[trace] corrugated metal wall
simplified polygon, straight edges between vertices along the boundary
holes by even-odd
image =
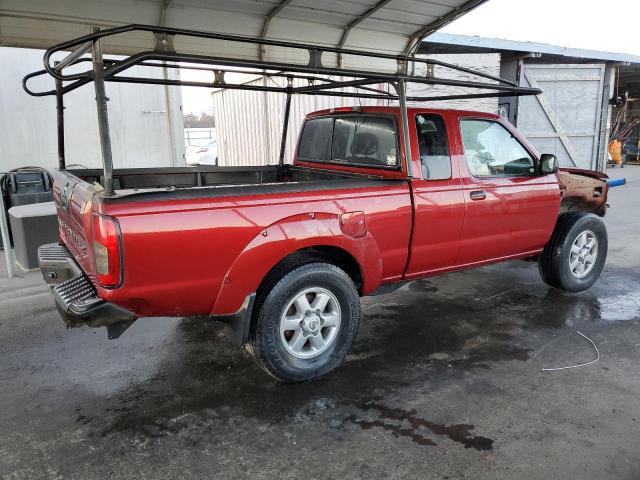
[[[286,94],[222,89],[212,93],[219,152],[219,165],[226,166],[278,164]],[[294,152],[301,126],[306,115],[314,111],[342,106],[377,105],[378,101],[366,99],[361,100],[348,98],[313,95],[294,95],[292,99],[285,157],[285,162],[290,163]],[[257,79],[247,83],[259,85],[263,84],[263,79]],[[295,80],[294,86],[305,86],[304,80]],[[283,81],[279,79],[267,82]],[[354,89],[344,89],[351,92]]]
[[[212,93],[214,112],[216,123],[219,153],[219,166],[258,165],[276,164],[278,160],[286,94],[220,89]],[[318,110],[344,106],[387,105],[386,101],[312,95],[294,95],[292,99],[289,128],[285,153],[285,162],[290,163],[297,141],[299,131],[306,114]],[[500,54],[479,54],[477,55],[433,55],[429,57],[461,66],[475,69],[498,77],[500,73]],[[421,104],[437,108],[453,108],[483,111],[497,113],[499,103],[495,97],[488,99],[440,101]],[[432,86],[409,84],[408,95],[446,95],[458,93],[471,93],[469,89],[436,85]],[[436,66],[435,75],[441,78],[452,78],[477,81],[478,77],[459,72],[455,72]],[[426,75],[426,66],[420,65],[416,70],[416,74]],[[261,86],[264,80],[258,78],[247,83]],[[294,86],[305,86],[304,80],[295,80]],[[267,82],[279,82],[284,86],[284,79],[273,80]],[[353,87],[342,91],[354,91]]]

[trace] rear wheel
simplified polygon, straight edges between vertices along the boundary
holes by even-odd
[[[552,236],[539,258],[538,263],[541,276],[546,283],[554,287],[573,292],[577,292],[589,289],[598,278],[603,268],[607,256],[608,242],[606,229],[603,222],[596,215],[580,212],[568,212],[560,216]]]
[[[278,380],[286,382],[300,382],[319,378],[338,367],[350,350],[357,332],[361,313],[357,289],[349,275],[335,265],[319,262],[314,262],[295,267],[279,279],[273,279],[271,284],[261,295],[256,306],[259,310],[250,340],[250,348],[259,365]]]

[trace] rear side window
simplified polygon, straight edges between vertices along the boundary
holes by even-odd
[[[396,133],[394,123],[391,118],[385,117],[359,117],[358,122],[355,143],[353,150],[353,162],[358,165],[364,165],[378,167],[397,167]]]
[[[451,178],[451,161],[447,134],[444,120],[440,115],[432,114],[420,114],[416,116],[416,125],[420,155],[423,178],[426,180],[443,180]]]
[[[305,160],[324,161],[330,158],[333,124],[333,118],[321,118],[308,120],[305,124],[300,141],[298,155],[298,159]]]
[[[298,159],[331,163],[346,164],[376,168],[398,168],[397,147],[397,136],[394,119],[387,117],[364,116],[343,116],[328,118],[309,119],[305,124],[301,138],[298,153]]]

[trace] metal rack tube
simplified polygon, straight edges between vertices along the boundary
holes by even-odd
[[[107,98],[105,88],[105,83],[103,73],[103,59],[102,50],[99,39],[94,41],[92,48],[93,70],[93,76],[95,88],[99,132],[104,172],[104,179],[103,186],[107,195],[113,195],[114,191],[113,184],[113,167],[111,141],[109,129]]]
[[[286,99],[285,108],[281,141],[279,156],[279,165],[284,165],[284,159],[288,129],[290,111],[291,103],[291,91],[288,91]]]

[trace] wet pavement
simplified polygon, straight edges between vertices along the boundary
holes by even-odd
[[[394,293],[363,299],[364,317],[356,344],[343,367],[322,381],[300,385],[280,385],[258,369],[248,354],[227,342],[219,325],[200,319],[142,319],[118,340],[108,341],[104,330],[66,330],[37,271],[9,281],[0,270],[0,475],[4,478],[356,478],[638,478],[640,474],[640,216],[640,166],[608,173],[629,178],[629,185],[611,191],[609,203],[613,205],[606,220],[610,236],[609,258],[600,281],[586,293],[568,294],[547,288],[539,278],[535,263],[515,262],[414,282]],[[593,347],[578,331],[594,341],[602,358],[587,367],[551,372],[540,370],[588,362],[597,357]]]

